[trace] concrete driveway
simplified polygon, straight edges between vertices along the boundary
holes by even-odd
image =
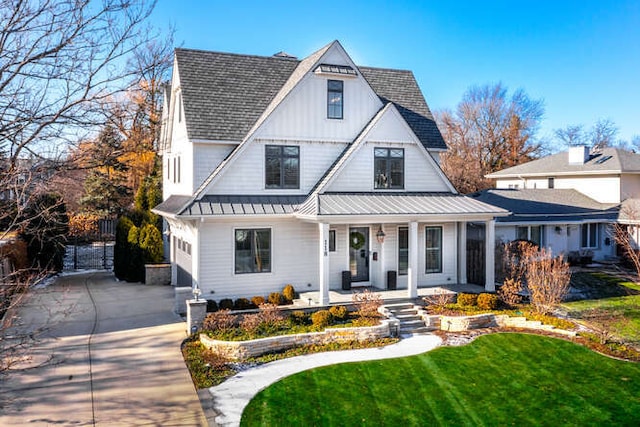
[[[12,371],[0,384],[0,426],[98,425],[147,426],[207,426],[198,397],[180,353],[180,343],[186,336],[184,322],[172,312],[174,290],[170,287],[158,287],[118,282],[108,272],[61,277],[49,287],[35,291],[18,314],[21,330],[34,330],[47,325],[31,352],[31,360],[22,364],[19,370]]]

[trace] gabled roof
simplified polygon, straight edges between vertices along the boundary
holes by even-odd
[[[203,140],[242,141],[256,125],[261,117],[265,117],[294,86],[332,44],[338,43],[334,41],[301,61],[287,57],[268,57],[184,49],[175,49],[176,61],[179,71],[185,119],[189,138],[193,140]],[[446,145],[436,125],[432,115],[411,71],[363,67],[357,67],[384,104],[393,102],[426,149],[446,149]]]
[[[474,199],[505,209],[511,212],[510,216],[497,219],[501,222],[553,222],[610,221],[616,220],[619,209],[619,204],[602,204],[573,189],[490,189],[469,195]]]
[[[492,179],[505,178],[530,177],[534,176],[587,175],[629,173],[640,173],[640,154],[633,153],[619,148],[604,148],[600,152],[592,153],[584,164],[570,164],[568,160],[568,151],[563,152],[489,174],[487,177]]]

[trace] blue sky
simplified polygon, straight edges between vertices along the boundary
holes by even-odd
[[[618,138],[629,140],[640,133],[640,0],[583,1],[399,1],[357,0],[326,2],[304,1],[195,1],[159,0],[152,21],[159,27],[175,26],[175,43],[182,47],[257,55],[271,55],[282,50],[299,57],[304,57],[337,38],[358,65],[362,65],[412,70],[432,110],[455,107],[469,86],[501,82],[512,91],[520,87],[532,98],[544,100],[545,116],[538,136],[551,138],[554,129],[577,124],[589,127],[599,119],[611,119],[619,128]]]

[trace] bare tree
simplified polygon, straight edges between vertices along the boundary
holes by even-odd
[[[475,86],[468,89],[454,112],[444,110],[436,113],[438,125],[449,147],[449,151],[442,156],[443,169],[456,188],[464,194],[490,187],[490,182],[483,177],[487,174],[531,160],[541,147],[534,139],[544,112],[543,101],[531,99],[521,88],[509,96],[507,89],[500,84],[495,85]]]
[[[562,145],[569,147],[582,145],[586,146],[590,146],[595,149],[599,149],[613,146],[624,145],[624,142],[615,140],[619,130],[615,123],[609,119],[599,119],[596,123],[591,126],[587,131],[582,124],[574,125],[569,125],[563,128],[557,129],[554,132],[556,137]]]
[[[614,225],[612,232],[614,241],[616,245],[621,251],[627,262],[631,264],[636,274],[636,280],[640,280],[640,206],[635,199],[629,199],[624,202],[620,214],[620,221]]]

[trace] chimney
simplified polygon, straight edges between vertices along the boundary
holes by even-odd
[[[568,164],[583,164],[589,160],[589,148],[585,146],[574,146],[569,148],[568,155]]]

